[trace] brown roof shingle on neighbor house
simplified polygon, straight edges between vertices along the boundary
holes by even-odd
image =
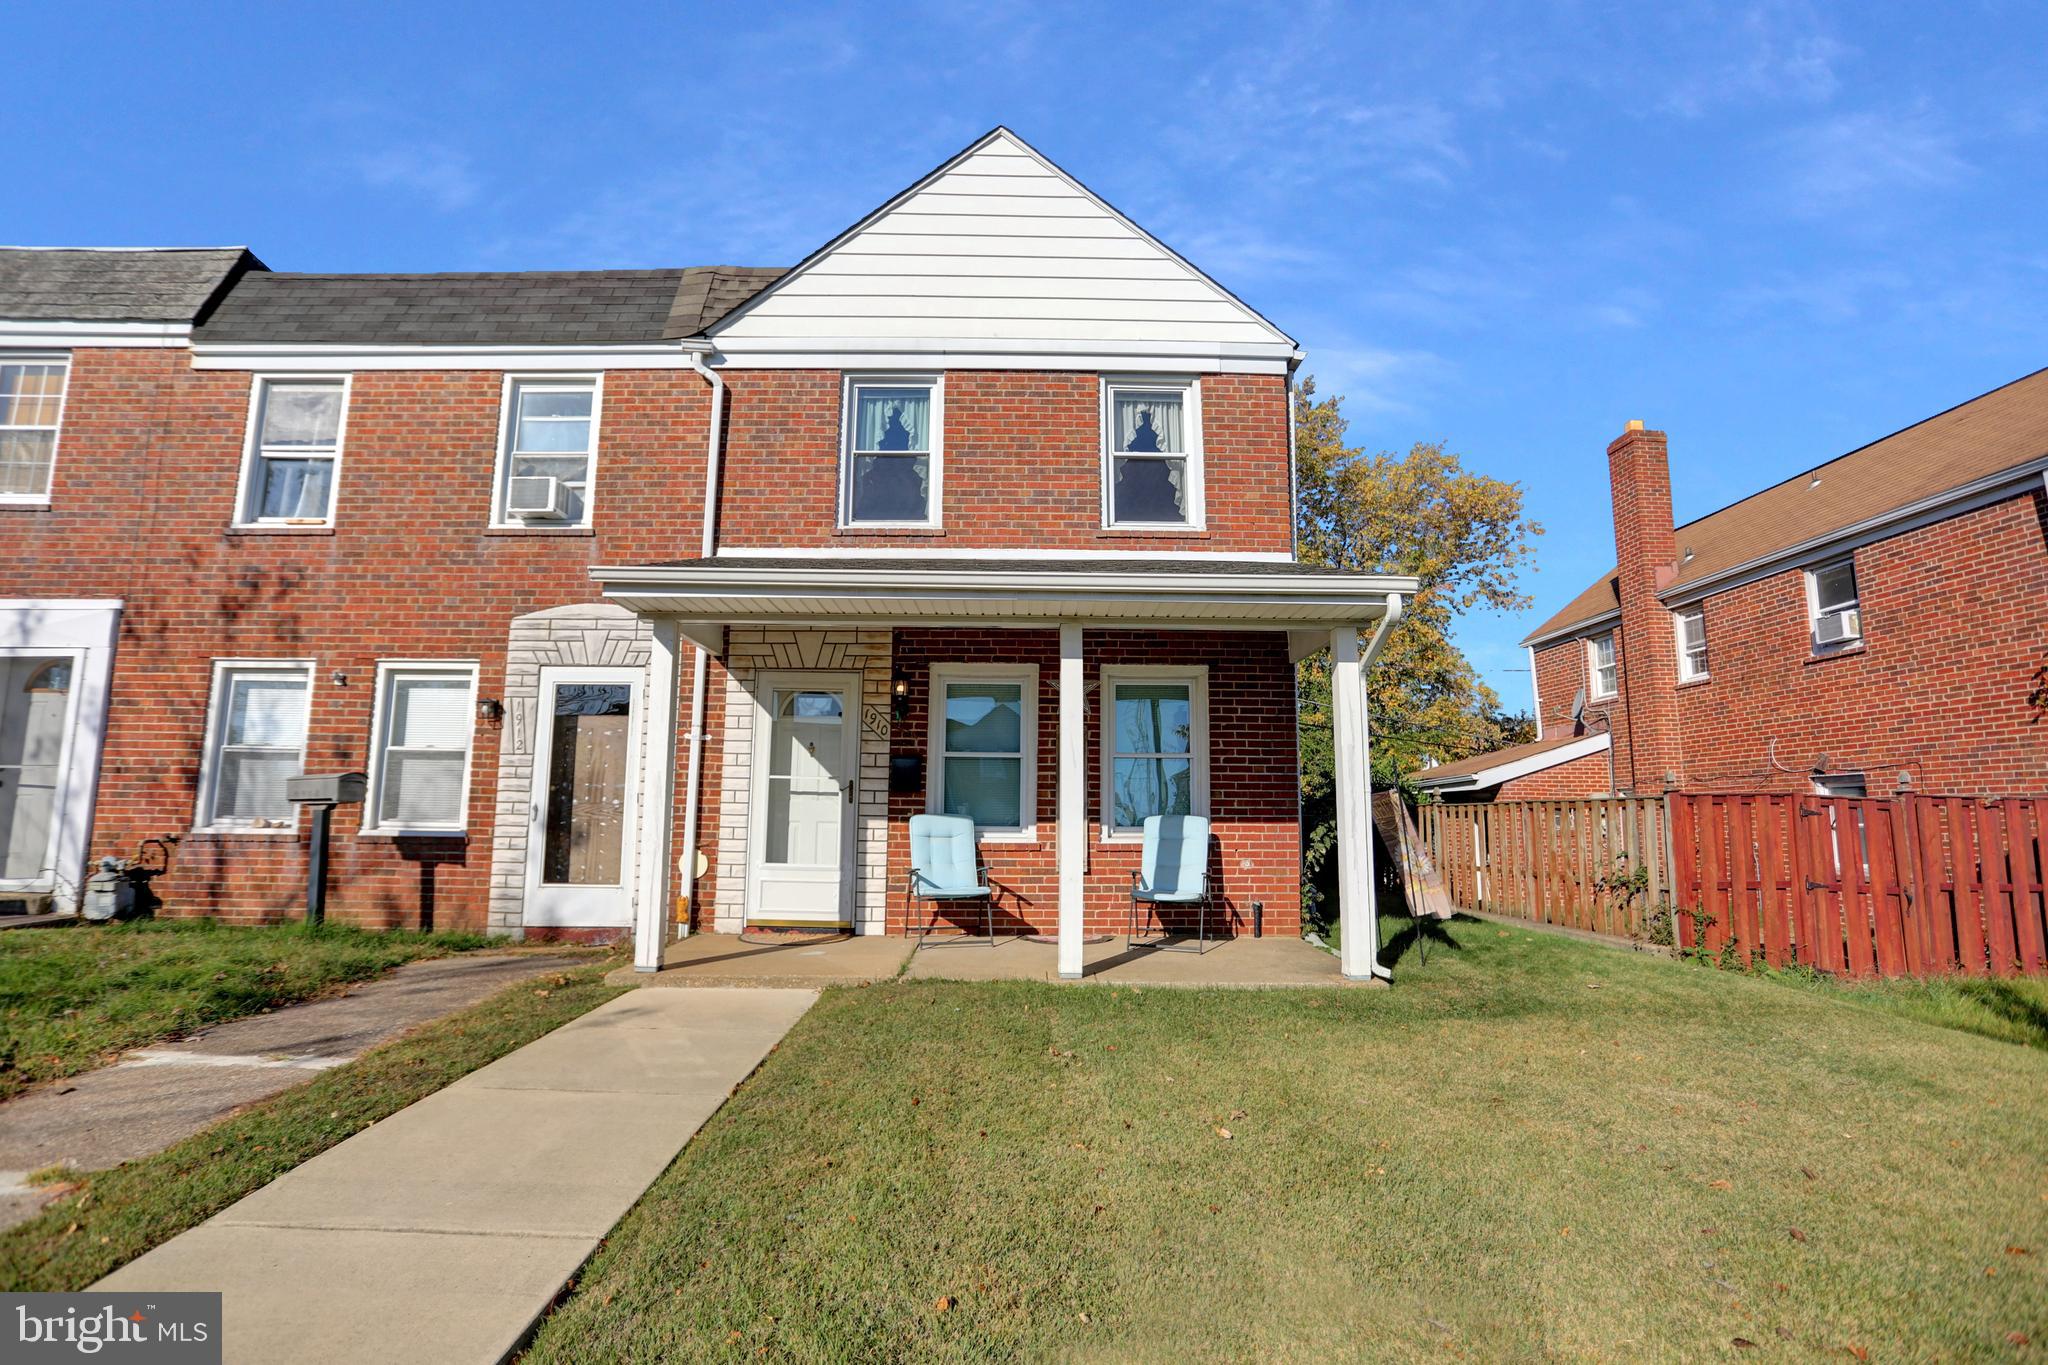
[[[1672,582],[1661,591],[1667,596],[1726,572],[1998,474],[2048,457],[2048,369],[2043,369],[1807,471],[1676,529],[1680,562]],[[1612,569],[1523,639],[1526,645],[1619,610]]]
[[[1422,770],[1415,775],[1417,781],[1425,785],[1438,785],[1473,776],[1504,765],[1539,756],[1586,739],[1584,735],[1564,734],[1499,749]]]
[[[201,319],[223,288],[246,271],[263,271],[263,264],[245,248],[38,248],[0,247],[0,317],[14,320],[191,323]]]

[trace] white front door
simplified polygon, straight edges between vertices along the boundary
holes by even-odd
[[[752,831],[748,921],[754,924],[851,924],[854,815],[857,805],[857,740],[858,676],[838,674],[764,674],[758,683],[753,755]]]
[[[54,844],[75,685],[76,657],[68,653],[59,655],[16,655],[0,658],[0,888],[47,888],[52,884]]]
[[[543,668],[540,685],[528,849],[526,924],[544,927],[603,927],[630,925],[636,776],[640,756],[639,723],[642,671],[635,668]]]

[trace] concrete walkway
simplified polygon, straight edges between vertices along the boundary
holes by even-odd
[[[816,999],[815,991],[756,989],[632,991],[363,1131],[92,1286],[125,1292],[222,1291],[225,1359],[231,1362],[498,1362],[514,1351],[598,1244],[698,1129]]]
[[[341,1064],[404,1032],[475,1003],[518,981],[579,965],[577,958],[526,954],[460,955],[409,963],[347,992],[214,1026],[185,1040],[136,1050],[111,1066],[45,1086],[0,1105],[0,1229],[31,1218],[52,1195],[21,1183],[27,1173],[62,1163],[86,1171],[103,1170],[159,1151],[244,1106],[302,1083],[318,1071]]]

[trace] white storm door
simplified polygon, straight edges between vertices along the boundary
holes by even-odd
[[[47,889],[53,885],[53,855],[70,729],[78,659],[74,653],[0,656],[0,887],[15,889]]]
[[[543,668],[540,682],[528,851],[526,924],[544,927],[604,927],[631,925],[637,773],[640,763],[641,670],[626,668]]]
[[[768,924],[851,924],[854,815],[856,809],[858,676],[765,674],[758,684],[754,740],[749,921]]]

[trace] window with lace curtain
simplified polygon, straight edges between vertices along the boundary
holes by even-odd
[[[1198,386],[1194,381],[1112,381],[1105,384],[1103,469],[1105,525],[1109,527],[1195,529],[1203,525],[1201,453]]]
[[[845,395],[845,444],[840,521],[843,526],[936,527],[941,523],[941,388],[936,378],[850,378]]]
[[[339,465],[348,385],[343,377],[290,379],[257,378],[253,394],[249,446],[245,459],[236,523],[242,526],[323,527],[333,523],[335,476]]]

